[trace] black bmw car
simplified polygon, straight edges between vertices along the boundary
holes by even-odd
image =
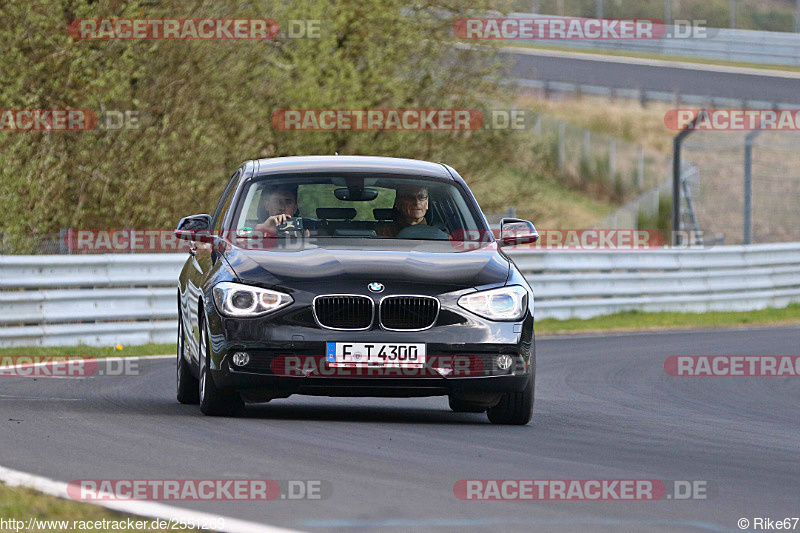
[[[533,242],[539,237],[530,221],[503,219],[498,239],[493,235],[473,195],[457,172],[445,164],[382,157],[312,156],[252,160],[241,165],[229,180],[213,213],[184,217],[175,231],[179,238],[191,241],[190,254],[180,274],[178,296],[177,398],[182,403],[199,403],[203,414],[230,415],[239,412],[246,402],[264,402],[297,394],[332,396],[409,397],[446,395],[454,412],[487,412],[490,422],[505,424],[527,424],[531,418],[534,399],[535,356],[532,289],[501,247]]]

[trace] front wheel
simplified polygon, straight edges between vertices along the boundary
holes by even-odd
[[[501,400],[496,406],[489,408],[487,412],[489,420],[494,424],[515,425],[525,425],[531,420],[534,401],[534,382],[535,374],[531,374],[531,378],[525,388],[520,392],[510,392],[503,394]]]
[[[209,358],[208,335],[206,325],[200,321],[200,352],[199,356],[200,362],[199,397],[200,409],[203,414],[210,416],[234,416],[240,413],[244,406],[243,402],[238,392],[221,390],[216,387],[209,369]]]
[[[198,380],[191,373],[190,367],[185,355],[185,339],[180,309],[179,308],[178,323],[177,352],[177,366],[176,377],[177,399],[181,404],[199,404],[199,388]]]

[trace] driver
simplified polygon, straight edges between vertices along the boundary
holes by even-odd
[[[416,185],[404,185],[397,188],[395,200],[393,208],[394,214],[394,219],[392,222],[383,224],[377,228],[376,232],[378,236],[387,237],[396,237],[401,230],[409,226],[418,225],[428,225],[425,216],[428,210],[428,203],[429,195],[427,187]]]
[[[297,204],[297,187],[288,185],[279,185],[266,188],[261,194],[259,210],[259,214],[264,213],[267,217],[265,221],[255,226],[255,230],[268,232],[274,235],[278,233],[278,225],[283,224],[289,219],[299,215]]]

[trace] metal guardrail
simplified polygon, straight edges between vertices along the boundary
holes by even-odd
[[[579,49],[595,49],[617,51],[626,51],[673,56],[779,65],[800,66],[800,34],[794,33],[715,28],[707,28],[708,38],[675,39],[677,38],[612,40],[524,40],[519,42],[534,43],[540,45],[552,45],[567,46]],[[519,18],[544,17],[553,18],[546,15],[515,13],[510,17]]]
[[[119,344],[130,345],[175,342],[177,330],[177,278],[186,257],[182,254],[104,254],[98,255],[0,256],[0,346],[21,346],[30,345],[53,346],[82,344],[103,346]]]
[[[602,86],[569,82],[562,82],[522,79],[508,80],[518,86],[537,92],[545,97],[555,94],[562,94],[592,96],[608,98],[622,98],[636,100],[643,104],[650,101],[669,103],[676,107],[686,106],[709,107],[729,107],[751,109],[786,109],[793,110],[800,109],[800,105],[783,102],[753,99],[747,99],[702,95],[687,94],[675,92]]]
[[[665,249],[644,251],[554,250],[511,251],[510,255],[529,280],[535,292],[535,313],[537,318],[584,318],[628,310],[667,311],[751,310],[767,307],[781,307],[800,300],[800,243],[745,246],[722,246],[705,250]],[[186,257],[182,254],[107,254],[78,256],[0,256],[0,346],[115,345],[174,342],[177,328],[177,278]]]
[[[753,310],[768,307],[783,307],[800,299],[800,242],[747,246],[720,246],[708,249],[664,249],[644,251],[547,251],[511,252],[514,261],[525,274],[535,292],[535,314],[537,318],[585,318],[631,310],[648,312],[665,311],[692,312]]]

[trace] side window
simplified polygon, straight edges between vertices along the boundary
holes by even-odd
[[[212,222],[215,233],[219,233],[224,219],[230,205],[236,189],[236,185],[240,174],[240,170],[236,170],[238,171],[231,177],[215,210]]]

